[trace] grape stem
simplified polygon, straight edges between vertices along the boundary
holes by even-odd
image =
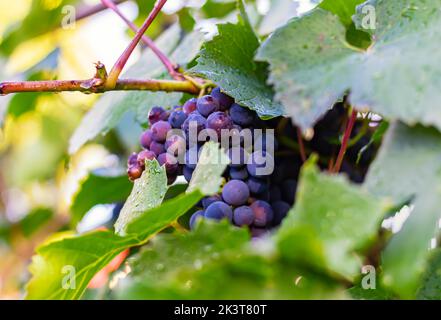
[[[333,173],[337,173],[340,171],[343,160],[347,149],[349,140],[357,117],[357,112],[354,108],[351,113],[351,115],[347,123],[344,134],[339,152],[334,166],[332,170],[330,171]]]
[[[184,76],[177,71],[178,66],[170,61],[168,57],[158,48],[152,39],[145,35],[140,38],[153,52],[156,55],[166,68],[171,77],[176,80],[184,80]],[[113,11],[128,25],[130,29],[136,33],[139,31],[135,24],[128,19],[121,11],[112,0],[101,0],[102,4]]]
[[[135,48],[141,39],[142,37],[167,1],[168,0],[157,0],[152,10],[144,22],[140,29],[136,32],[135,36],[128,46],[121,55],[114,65],[108,76],[105,86],[108,89],[112,89],[116,87],[118,80],[119,76]]]
[[[90,6],[86,6],[77,8],[76,11],[77,13],[75,17],[75,21],[78,21],[87,18],[100,12],[108,8],[103,3],[98,3],[98,4]],[[117,5],[127,1],[128,0],[115,0],[114,4]]]
[[[303,162],[305,162],[307,158],[306,159],[306,154],[304,145],[302,135],[300,128],[297,128],[297,140],[298,142],[300,155]]]

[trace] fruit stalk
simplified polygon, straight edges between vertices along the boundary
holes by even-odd
[[[357,117],[357,110],[353,109],[350,117],[346,126],[344,134],[341,145],[335,165],[332,170],[332,173],[337,173],[340,171],[343,160],[347,149],[349,140]]]
[[[105,85],[109,90],[116,86],[119,77],[126,63],[145,32],[146,32],[149,27],[167,1],[168,0],[157,0],[154,7],[145,21],[141,27],[136,34],[134,38],[127,47],[117,61],[110,72],[107,80]]]
[[[180,73],[176,71],[177,65],[171,62],[167,56],[158,48],[152,39],[145,35],[140,38],[155,54],[160,60],[166,68],[171,77],[176,80],[184,80],[184,77]],[[102,4],[113,11],[128,25],[130,29],[136,33],[139,31],[135,24],[128,19],[119,9],[112,0],[101,0]]]

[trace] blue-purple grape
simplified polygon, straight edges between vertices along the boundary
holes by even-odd
[[[227,153],[230,159],[230,166],[234,168],[238,168],[242,167],[247,164],[249,157],[249,155],[247,151],[241,147],[237,146],[229,149],[228,149]]]
[[[246,183],[240,180],[231,180],[225,184],[222,191],[222,197],[224,201],[231,205],[235,206],[239,206],[245,204],[247,200],[250,195],[249,189]]]
[[[167,121],[169,115],[167,111],[160,107],[156,106],[149,111],[148,118],[150,125],[152,125],[160,121]]]
[[[189,135],[190,129],[190,127],[195,128],[196,128],[196,133],[198,134],[203,130],[206,128],[207,121],[206,120],[203,116],[196,112],[190,114],[184,122],[182,126],[182,129],[185,133],[187,141],[190,145],[195,144],[198,142],[196,141],[189,141],[190,137]]]
[[[190,229],[193,231],[196,226],[196,225],[200,220],[204,218],[204,212],[203,210],[199,210],[195,212],[194,212],[190,218],[189,223]]]
[[[235,209],[233,213],[233,220],[235,225],[240,226],[249,225],[253,224],[254,220],[254,213],[252,209],[248,206],[240,206]]]
[[[224,202],[220,201],[216,201],[211,204],[205,209],[205,213],[204,216],[209,219],[220,220],[225,218],[232,222],[232,217],[233,213],[231,208],[229,205]]]
[[[248,176],[248,172],[246,168],[240,168],[230,167],[229,170],[229,177],[232,179],[243,180],[243,181],[247,179],[249,175]]]
[[[235,103],[231,106],[230,111],[230,115],[234,123],[238,124],[238,125],[246,127],[251,125],[253,122],[255,118],[255,113],[251,110],[247,108],[245,108]]]
[[[224,111],[230,108],[234,101],[234,99],[227,95],[221,92],[220,88],[218,87],[217,87],[213,89],[210,95],[216,100],[219,106],[220,111]]]
[[[152,125],[151,129],[152,133],[152,139],[157,142],[165,142],[167,135],[167,134],[171,129],[171,125],[166,121],[160,120]]]
[[[197,109],[199,113],[205,117],[207,117],[212,113],[219,110],[219,106],[218,101],[213,98],[213,97],[209,95],[206,95],[199,98],[198,97],[197,104]]]
[[[138,154],[135,152],[134,152],[128,157],[127,164],[129,166],[131,166],[137,164],[137,160]]]
[[[187,117],[187,114],[182,110],[177,109],[179,110],[174,110],[170,115],[168,119],[168,121],[172,127],[173,128],[180,129],[182,126]]]
[[[274,161],[270,154],[266,152],[262,151],[257,151],[252,153],[248,159],[247,165],[247,169],[250,175],[254,177],[268,176],[273,172],[274,168]]]
[[[177,156],[182,155],[185,153],[186,149],[186,140],[182,137],[178,135],[172,135],[168,137],[167,138],[164,144],[164,147],[167,153],[169,153],[177,157]]]
[[[164,164],[167,174],[173,174],[177,172],[178,166],[177,159],[172,155],[168,153],[161,153],[157,158],[158,161],[161,166],[163,166]]]
[[[144,131],[140,138],[140,143],[143,148],[148,149],[150,145],[153,140],[152,136],[152,132],[149,128],[148,130]]]
[[[202,200],[202,205],[205,210],[210,204],[211,204],[217,201],[222,201],[222,199],[220,195],[216,194],[212,196],[204,197]]]
[[[186,165],[183,168],[183,173],[184,177],[187,182],[191,182],[189,181],[191,180],[194,169],[191,168]]]
[[[229,130],[233,128],[233,123],[231,119],[227,114],[223,112],[218,111],[209,115],[207,119],[207,128],[211,129],[215,131],[216,131],[219,140],[220,142],[221,137],[222,129],[226,129]]]
[[[254,225],[258,227],[262,227],[269,226],[273,220],[274,215],[273,210],[269,203],[265,201],[261,200],[257,200],[251,204],[250,207],[253,210],[254,214]]]
[[[281,222],[286,216],[289,211],[291,206],[287,202],[281,201],[276,201],[272,203],[273,213],[274,213],[273,224],[275,225],[279,225]]]
[[[143,150],[138,154],[137,159],[137,161],[140,166],[143,167],[145,166],[145,161],[148,160],[152,160],[156,158],[156,154],[153,152],[149,150]]]
[[[282,200],[282,193],[280,188],[276,185],[271,185],[269,192],[270,196],[270,201],[273,202],[279,201]]]
[[[157,156],[158,156],[166,151],[164,144],[154,141],[152,141],[150,145],[150,151],[154,152],[156,155]]]
[[[252,177],[250,177],[246,182],[251,193],[251,194],[258,195],[265,193],[267,190],[268,192],[268,185],[266,181],[264,180]]]
[[[182,108],[183,111],[188,115],[197,109],[197,100],[196,98],[192,98],[185,102]]]

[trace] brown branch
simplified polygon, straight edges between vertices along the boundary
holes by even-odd
[[[157,0],[154,7],[145,21],[141,27],[136,34],[134,38],[130,43],[116,62],[109,74],[108,78],[105,85],[109,89],[115,86],[120,75],[126,63],[145,32],[146,32],[149,27],[167,1],[168,0]]]

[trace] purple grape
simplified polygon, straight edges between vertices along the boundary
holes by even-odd
[[[234,123],[246,127],[251,125],[255,119],[255,113],[251,110],[234,103],[231,107],[230,110],[230,115]]]
[[[182,108],[185,114],[186,113],[188,115],[197,109],[197,100],[196,98],[192,98],[185,102]]]
[[[148,160],[152,160],[156,158],[156,154],[154,152],[147,150],[143,150],[138,154],[137,159],[137,161],[139,165],[139,166],[144,167],[145,165],[145,161]]]
[[[252,224],[254,220],[254,213],[252,209],[248,206],[239,206],[241,207],[236,208],[233,213],[233,220],[235,225],[240,226],[248,225],[248,226]]]
[[[140,138],[140,143],[143,148],[148,149],[153,139],[152,138],[152,132],[149,128],[148,130],[144,131]]]
[[[253,202],[250,206],[254,213],[254,225],[258,227],[264,227],[268,225],[272,222],[274,214],[272,209],[269,203],[265,201],[261,200],[255,200],[257,201]]]
[[[127,164],[128,166],[132,166],[136,164],[137,164],[137,160],[138,154],[135,152],[134,152],[128,157]]]
[[[160,107],[156,106],[150,110],[150,111],[148,115],[148,119],[151,126],[159,121],[165,121],[167,120],[169,115],[167,111]]]
[[[157,142],[165,142],[167,135],[167,134],[171,129],[171,125],[166,121],[160,120],[152,125],[151,129],[152,131],[152,139]]]
[[[282,199],[287,202],[287,203],[292,204],[294,203],[297,186],[297,181],[292,179],[288,179],[288,180],[283,181],[282,186]]]
[[[220,195],[216,194],[215,195],[206,197],[202,199],[202,205],[205,210],[210,204],[211,204],[217,201],[222,201],[222,199]]]
[[[184,138],[178,135],[173,135],[169,137],[168,137],[165,142],[164,147],[167,153],[169,153],[175,156],[183,155],[186,149],[186,142]]]
[[[203,210],[199,210],[192,214],[192,216],[190,218],[189,225],[191,230],[194,230],[195,227],[198,222],[199,221],[204,218],[204,212]]]
[[[250,195],[249,189],[246,183],[240,180],[231,180],[225,184],[222,191],[222,197],[224,201],[231,205],[235,206],[239,206],[245,204],[247,200]]]
[[[267,190],[268,192],[268,186],[266,182],[264,180],[252,177],[250,177],[246,182],[249,189],[251,193],[257,195],[265,193]]]
[[[191,138],[189,134],[190,130],[190,127],[195,128],[196,128],[196,133],[199,134],[202,130],[206,128],[207,121],[206,120],[203,116],[198,113],[194,112],[196,113],[191,113],[184,122],[182,126],[182,130],[185,132],[186,138],[188,141],[190,145],[195,144],[198,142],[196,141],[190,141],[189,139]]]
[[[239,168],[245,166],[243,165],[247,164],[249,155],[247,151],[241,147],[232,147],[227,152],[230,159],[230,166],[235,168]]]
[[[274,137],[267,137],[266,133],[263,133],[259,138],[258,136],[254,142],[254,148],[256,151],[261,150],[266,152],[267,151],[271,153],[278,150],[278,142],[276,138]],[[269,143],[268,147],[267,143]]]
[[[227,95],[221,92],[220,88],[218,87],[217,87],[213,89],[210,95],[216,100],[218,104],[221,111],[224,111],[230,108],[234,101],[234,99]]]
[[[269,192],[270,196],[270,201],[272,202],[281,201],[282,199],[282,195],[281,191],[279,187],[275,185],[272,185],[270,188]]]
[[[167,174],[172,174],[177,172],[178,166],[177,159],[172,155],[168,153],[163,153],[159,155],[157,159],[160,165],[162,166],[164,165],[166,169]]]
[[[274,168],[274,161],[270,154],[266,152],[262,151],[257,151],[252,153],[248,159],[247,165],[247,169],[250,175],[256,177],[265,176],[269,175],[273,172]]]
[[[242,180],[246,180],[248,177],[248,172],[246,168],[238,168],[230,167],[229,170],[229,175],[231,179]]]
[[[173,128],[179,128],[179,130],[187,117],[187,115],[184,111],[180,110],[174,110],[170,115],[168,121],[172,127]]]
[[[217,134],[219,140],[220,142],[221,137],[222,129],[227,129],[228,131],[233,128],[233,123],[231,119],[226,113],[218,111],[213,113],[208,116],[207,121],[207,128],[215,130]],[[229,132],[225,133],[228,134]]]
[[[216,201],[209,205],[205,210],[205,214],[204,216],[209,219],[220,220],[226,218],[230,221],[232,221],[232,217],[233,213],[231,207],[227,204],[224,202],[220,201]]]
[[[183,173],[184,177],[187,182],[191,182],[189,181],[191,180],[194,169],[191,168],[186,165],[183,168]]]
[[[131,181],[133,181],[137,179],[142,175],[143,169],[142,167],[137,164],[130,166],[127,171],[128,176]]]
[[[154,141],[152,141],[152,143],[150,145],[150,151],[154,152],[156,155],[157,157],[160,154],[165,152],[166,150],[164,146],[164,144]]]
[[[194,169],[196,168],[199,157],[199,148],[196,144],[196,146],[192,147],[186,151],[185,156],[185,164],[190,168]]]
[[[285,218],[291,207],[290,206],[287,202],[281,201],[277,201],[273,203],[272,202],[273,214],[274,212],[273,224],[275,225],[279,225],[284,218]]]
[[[176,171],[175,173],[167,173],[167,184],[169,185],[173,184],[176,180],[178,175]]]
[[[263,236],[268,233],[268,230],[265,228],[252,227],[250,230],[253,238],[259,238]]]
[[[205,117],[209,116],[212,113],[219,110],[219,108],[218,101],[213,98],[213,97],[209,95],[206,95],[199,98],[198,97],[197,104],[197,109],[199,113]]]

